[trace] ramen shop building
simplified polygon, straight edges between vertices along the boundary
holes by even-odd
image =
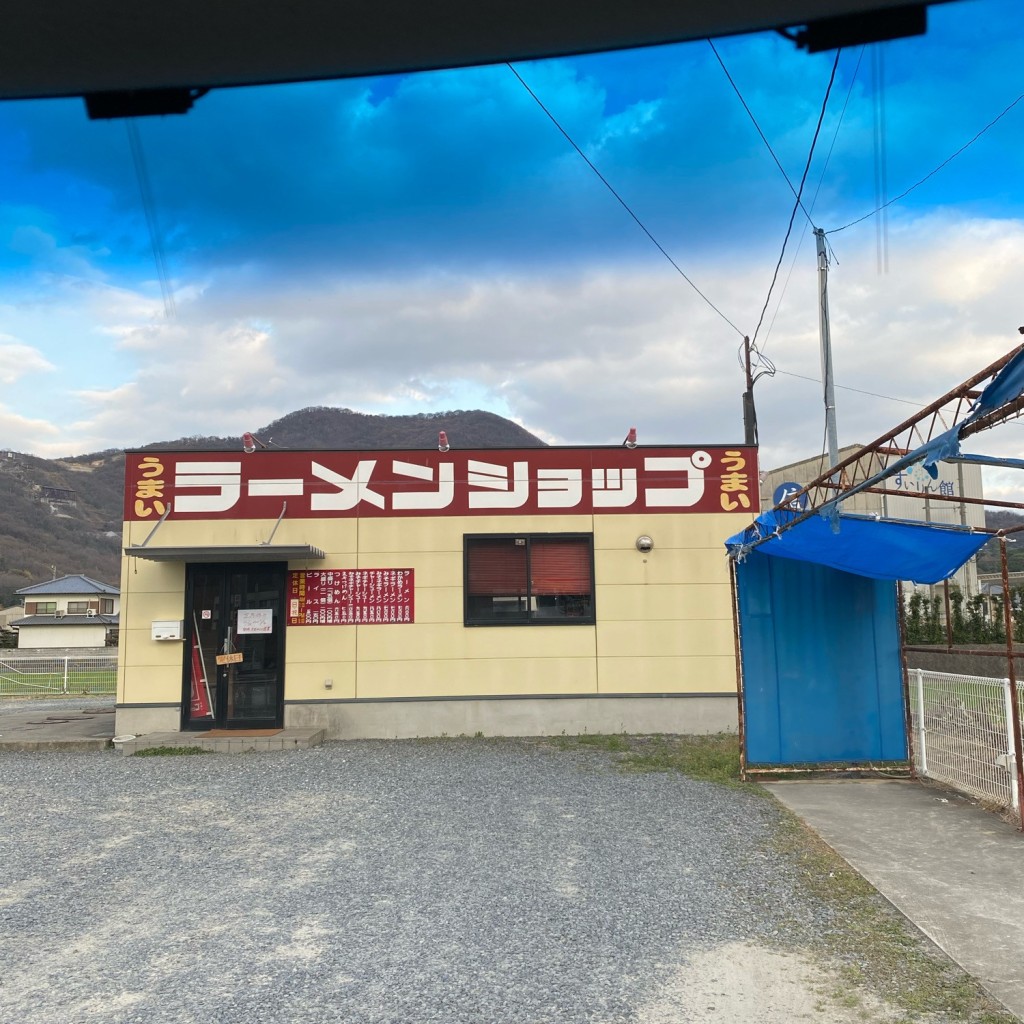
[[[702,732],[736,728],[736,666],[731,591],[723,542],[757,513],[756,451],[735,446],[384,451],[128,452],[127,457],[116,731],[122,734],[204,729],[316,726],[334,737],[389,737],[469,733],[531,735],[603,731]]]

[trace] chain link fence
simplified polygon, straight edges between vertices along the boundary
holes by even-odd
[[[1009,680],[913,669],[909,673],[915,768],[920,775],[934,779],[970,796],[1016,810],[1019,806],[1014,748]]]
[[[16,651],[0,651],[0,697],[23,696],[42,696],[58,694],[87,695],[113,695],[116,690],[117,666],[117,653],[81,654],[62,653],[51,656],[22,654]]]

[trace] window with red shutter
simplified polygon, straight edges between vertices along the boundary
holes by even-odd
[[[531,624],[591,624],[595,621],[593,595],[593,538],[591,534],[526,534],[522,535],[470,535],[465,538],[465,624],[470,625]]]

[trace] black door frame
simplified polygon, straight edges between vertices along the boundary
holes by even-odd
[[[181,731],[206,731],[214,729],[282,728],[283,724],[286,654],[286,636],[287,562],[196,562],[186,563],[184,601],[185,625],[184,634],[186,638],[182,669]],[[278,654],[277,687],[274,719],[234,719],[229,721],[226,717],[226,696],[222,695],[223,685],[217,685],[214,697],[214,716],[194,721],[190,719],[192,649],[195,631],[194,587],[195,574],[199,572],[218,572],[221,576],[221,599],[230,621],[233,610],[230,606],[230,575],[238,573],[263,572],[278,576],[280,597],[274,628]],[[215,667],[206,664],[207,673]]]

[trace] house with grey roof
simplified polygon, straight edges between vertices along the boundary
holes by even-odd
[[[16,593],[24,599],[24,615],[10,622],[10,626],[18,630],[18,648],[102,648],[116,644],[119,622],[120,588],[78,574],[65,576],[20,589]]]

